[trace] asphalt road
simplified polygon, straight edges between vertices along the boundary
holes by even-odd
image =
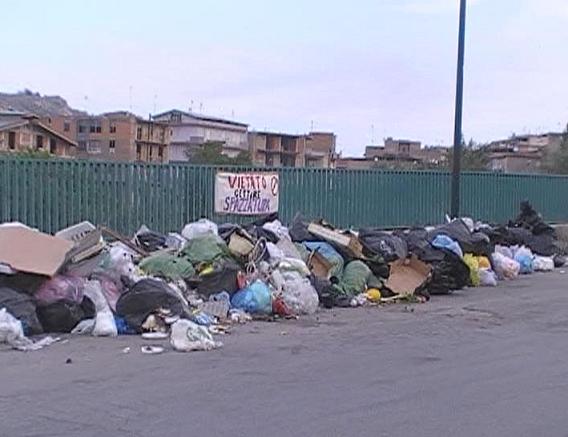
[[[0,436],[176,436],[477,436],[568,436],[568,274],[556,273],[527,276],[493,289],[470,289],[448,297],[439,297],[423,305],[324,311],[315,318],[289,322],[246,324],[222,339],[226,345],[219,351],[183,354],[169,351],[159,356],[141,355],[139,337],[122,337],[115,339],[75,338],[34,353],[0,350]],[[126,346],[132,347],[128,354],[121,351]]]

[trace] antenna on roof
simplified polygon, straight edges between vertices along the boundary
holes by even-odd
[[[190,102],[189,112],[192,112],[193,108],[194,102],[192,99]]]
[[[131,84],[129,87],[129,110],[132,111],[132,90],[133,88]]]

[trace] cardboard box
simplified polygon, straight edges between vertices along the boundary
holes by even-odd
[[[316,251],[311,254],[308,260],[308,266],[310,270],[316,277],[324,279],[329,279],[331,270],[333,266],[325,257]]]
[[[340,247],[351,256],[357,258],[363,258],[363,249],[362,245],[356,236],[348,234],[343,234],[340,232],[311,222],[308,227],[308,231],[313,234]]]
[[[66,261],[69,251],[73,248],[73,243],[69,241],[23,227],[4,227],[0,229],[0,263],[6,264],[15,270],[22,272],[32,273],[47,276],[54,276]]]
[[[394,293],[398,295],[412,295],[416,290],[424,285],[429,279],[431,272],[431,266],[419,260],[416,256],[412,256],[411,258],[402,260],[400,259],[390,264],[390,274],[385,286]]]

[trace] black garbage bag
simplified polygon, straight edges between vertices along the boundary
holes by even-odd
[[[314,241],[320,241],[321,237],[315,236],[308,231],[308,224],[300,214],[296,214],[290,224],[289,229],[289,233],[291,238],[293,242]]]
[[[213,263],[213,270],[210,272],[205,274],[201,274],[193,281],[188,281],[188,285],[195,287],[198,294],[207,300],[212,295],[224,291],[228,292],[231,296],[238,290],[237,279],[238,273],[242,270],[238,263],[230,259],[224,259],[224,260]]]
[[[444,250],[445,256],[443,260],[432,263],[432,278],[428,286],[428,292],[432,295],[437,295],[448,294],[453,291],[462,289],[469,284],[470,278],[470,271],[468,266],[458,255],[448,250]]]
[[[532,206],[527,200],[520,203],[520,213],[512,224],[510,225],[516,227],[521,227],[530,231],[534,235],[541,235],[545,234],[554,236],[555,232],[554,228],[546,223],[541,216]]]
[[[226,223],[218,225],[218,235],[228,244],[229,241],[232,234],[241,228],[240,226],[235,224],[229,223]]]
[[[0,287],[0,309],[5,308],[11,315],[20,320],[25,335],[37,335],[43,333],[43,329],[41,324],[36,315],[36,306],[31,296],[7,287]]]
[[[183,316],[187,314],[187,306],[180,296],[164,282],[153,279],[142,279],[134,284],[124,293],[120,297],[117,302],[116,309],[117,314],[125,319],[129,327],[134,328],[137,332],[141,332],[141,326],[149,315],[161,308],[170,310],[173,315]]]
[[[437,235],[446,235],[454,240],[458,242],[464,253],[470,253],[479,256],[485,256],[489,257],[492,253],[494,248],[488,236],[481,232],[471,232],[467,226],[462,220],[458,219],[446,224],[437,227],[432,231],[428,233],[428,239],[431,243]]]
[[[92,301],[85,296],[80,304],[70,300],[60,300],[44,306],[38,306],[36,312],[45,332],[56,333],[69,333],[80,321],[95,317],[96,313],[95,307]]]
[[[398,236],[405,239],[410,254],[415,254],[422,262],[431,263],[441,261],[445,258],[444,252],[432,246],[428,240],[428,232],[424,229],[419,228],[417,229],[413,229],[404,233],[399,233]]]
[[[413,229],[404,233],[397,233],[400,237],[405,239],[410,253],[415,255],[422,261],[432,266],[432,278],[427,287],[427,292],[431,295],[436,295],[447,294],[454,290],[458,290],[468,285],[470,276],[469,268],[461,258],[450,250],[440,249],[433,247],[427,239],[428,235],[427,231],[423,229]]]
[[[136,240],[139,246],[140,246],[148,252],[153,252],[167,247],[166,242],[167,237],[163,234],[154,231],[148,230],[147,231],[141,232],[136,235]]]
[[[482,230],[490,237],[492,243],[506,246],[523,245],[529,248],[535,254],[543,256],[552,256],[563,253],[554,234],[546,233],[542,233],[537,235],[533,234],[530,230],[522,227],[507,227],[501,226],[493,229]]]
[[[359,230],[359,239],[366,251],[374,255],[380,256],[387,262],[392,262],[398,259],[405,259],[408,255],[408,249],[406,241],[396,235],[387,233],[379,229],[367,228],[363,228]]]

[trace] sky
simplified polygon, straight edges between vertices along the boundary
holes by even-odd
[[[2,0],[2,24],[0,28],[0,91],[13,92],[27,88],[48,95],[61,95],[74,107],[94,113],[124,109],[143,115],[176,108],[245,121],[253,129],[300,133],[312,130],[335,132],[343,156],[361,156],[366,144],[382,144],[384,137],[415,139],[429,145],[451,145],[453,134],[458,18],[458,0],[208,0],[171,0],[164,2],[145,0]],[[517,134],[562,130],[568,121],[568,100],[566,43],[568,39],[568,0],[468,0],[463,135],[481,142]]]

